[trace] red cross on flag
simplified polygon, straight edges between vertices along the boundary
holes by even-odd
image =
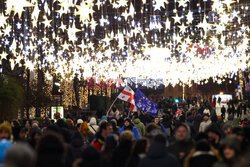
[[[134,94],[135,94],[133,90],[128,86],[126,86],[118,96],[118,98],[124,101],[131,103],[130,110],[131,111],[136,111],[135,101],[134,98]]]

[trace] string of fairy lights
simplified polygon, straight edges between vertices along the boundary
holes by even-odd
[[[191,86],[192,82],[200,84],[207,83],[210,77],[220,84],[226,77],[232,78],[239,70],[243,70],[249,67],[249,5],[247,1],[231,0],[17,0],[0,0],[0,64],[5,60],[9,60],[12,70],[17,66],[23,66],[32,71],[39,69],[43,70],[47,79],[51,80],[55,74],[64,80],[72,80],[76,75],[80,78],[94,77],[104,79],[133,77],[146,79],[155,78],[162,78],[162,84],[167,85],[183,84]]]

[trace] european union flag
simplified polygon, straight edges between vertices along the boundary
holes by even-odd
[[[135,95],[134,94],[135,102],[136,106],[142,110],[142,111],[146,112],[152,116],[155,117],[157,114],[158,109],[158,105],[159,104],[155,103],[148,98],[138,89],[137,88]]]

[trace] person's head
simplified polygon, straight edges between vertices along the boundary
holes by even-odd
[[[188,139],[189,137],[189,129],[188,125],[182,124],[181,124],[177,127],[176,134],[176,139],[179,141],[183,141]]]
[[[30,123],[29,120],[26,120],[25,125],[26,128],[30,127]]]
[[[45,132],[52,132],[59,133],[60,135],[61,131],[61,130],[59,126],[55,124],[52,124],[48,125]]]
[[[225,146],[223,150],[223,155],[225,158],[226,159],[233,159],[231,158],[235,157],[235,150],[228,146]]]
[[[87,122],[82,122],[84,123],[81,123],[79,131],[80,131],[80,132],[83,136],[87,136],[87,135],[90,130]]]
[[[209,119],[209,114],[204,114],[203,116],[203,120],[206,121]]]
[[[228,123],[226,123],[222,128],[225,135],[226,136],[233,134],[232,133],[232,125]]]
[[[83,122],[83,120],[82,119],[78,119],[77,122],[77,128],[80,128],[80,126]]]
[[[221,143],[221,150],[222,154],[225,159],[231,159],[235,157],[239,154],[241,149],[240,146],[240,141],[234,136],[228,136],[222,140]]]
[[[206,140],[200,140],[196,142],[195,147],[196,151],[200,151],[209,152],[211,148],[210,143]]]
[[[150,144],[155,143],[160,143],[165,145],[167,141],[166,139],[166,135],[162,132],[162,130],[157,128],[157,129],[152,130],[148,135],[149,136],[147,136],[150,142]]]
[[[26,134],[25,128],[21,128],[21,129],[19,133],[19,139],[21,140],[25,140]]]
[[[103,115],[101,118],[101,120],[103,120],[107,121],[107,119],[108,121],[107,116]]]
[[[31,139],[37,143],[38,143],[38,142],[40,139],[42,135],[42,132],[40,128],[36,127],[32,129],[31,134]]]
[[[66,123],[68,126],[69,127],[73,128],[74,127],[74,123],[72,119],[68,118],[67,120],[66,118]]]
[[[67,124],[64,119],[58,119],[56,122],[57,125],[61,128],[67,128]]]
[[[44,123],[44,127],[46,127],[50,125],[51,124],[51,120],[49,118],[45,118]]]
[[[33,127],[31,128],[39,127],[39,122],[37,120],[33,120],[32,123],[31,127]]]
[[[159,117],[155,117],[154,119],[154,123],[158,125],[160,121]]]
[[[120,143],[127,141],[131,141],[130,142],[134,141],[134,137],[132,132],[128,130],[123,131],[120,135]]]
[[[109,122],[111,123],[113,127],[113,131],[117,131],[117,120],[115,119],[113,119]]]
[[[134,144],[132,148],[131,155],[134,156],[145,153],[147,152],[149,147],[149,143],[147,139],[145,138],[140,138],[142,139],[138,139]]]
[[[153,130],[157,129],[161,129],[162,128],[154,123],[151,123],[147,125],[145,131],[146,131],[146,135],[149,135]]]
[[[91,118],[89,122],[90,125],[97,125],[97,122],[95,117],[91,117]]]
[[[79,165],[79,167],[97,167],[101,166],[101,158],[100,154],[93,146],[89,145],[82,153],[82,156],[81,154],[82,161]]]
[[[108,135],[107,126],[108,123],[105,121],[104,121],[100,123],[99,129],[97,134],[99,134],[104,138]]]
[[[11,124],[7,122],[3,122],[5,123],[0,124],[0,139],[10,139],[12,132]]]
[[[113,131],[113,127],[112,123],[107,123],[107,135],[110,134],[112,134],[114,130]]]
[[[124,125],[125,127],[129,127],[131,124],[131,119],[130,118],[126,118],[124,121]]]
[[[231,121],[235,118],[234,117],[233,114],[229,114],[231,115],[228,115],[228,120]]]
[[[197,134],[195,138],[196,143],[200,141],[208,141],[208,135],[206,133],[202,132],[201,132]]]
[[[245,137],[245,133],[243,128],[241,127],[234,127],[232,130],[232,135],[237,137],[239,141],[240,139],[241,143],[243,141]]]
[[[13,120],[11,123],[12,128],[15,127],[20,127],[20,124],[18,120]]]
[[[105,139],[105,147],[103,148],[108,149],[115,149],[117,146],[119,142],[119,136],[115,134],[109,134]]]
[[[36,152],[27,144],[22,143],[18,143],[9,148],[6,153],[4,164],[5,167],[33,167],[35,166],[36,158]]]
[[[66,151],[63,139],[59,134],[53,132],[49,132],[42,136],[42,137],[37,146],[37,152],[38,156],[37,161],[37,167],[45,167],[63,166],[65,165],[65,161]]]
[[[218,128],[215,126],[211,125],[206,129],[206,133],[208,136],[208,138],[211,143],[215,144],[219,143],[219,141],[221,137],[221,135]]]

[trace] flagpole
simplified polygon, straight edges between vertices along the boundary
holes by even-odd
[[[119,95],[118,95],[111,105],[109,109],[106,114],[107,117],[108,115],[108,114],[112,107],[116,101]]]
[[[127,118],[128,117],[129,118],[131,111],[129,110]]]

